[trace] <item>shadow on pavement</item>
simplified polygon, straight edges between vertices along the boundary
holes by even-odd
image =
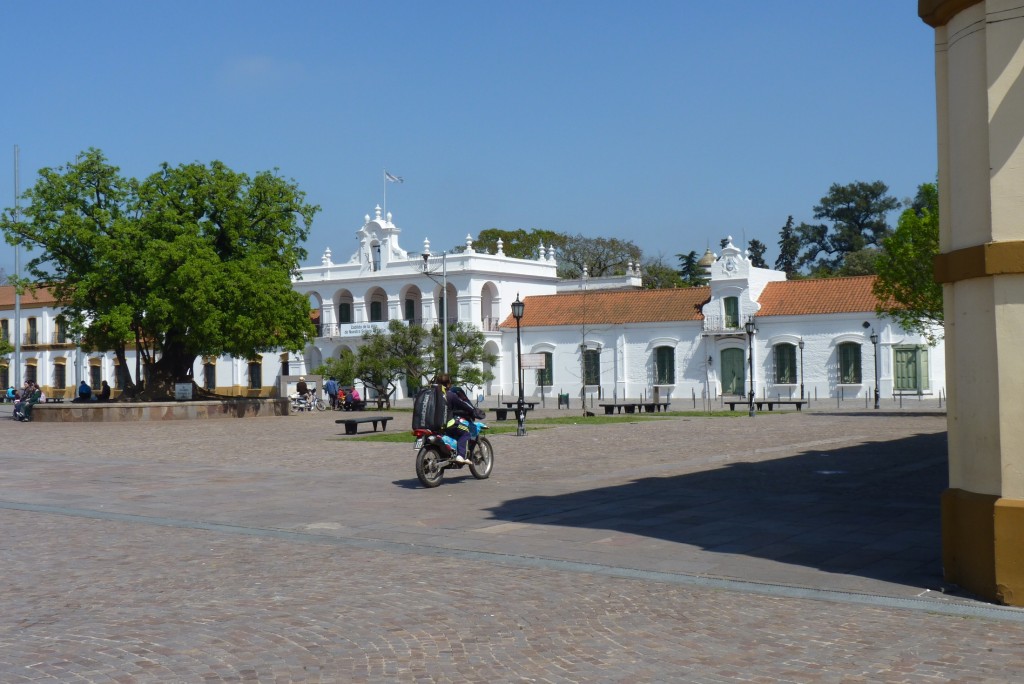
[[[536,496],[507,501],[488,510],[499,520],[612,530],[697,546],[711,552],[745,555],[902,584],[935,588],[941,585],[940,493],[948,486],[945,432],[835,449],[809,450],[796,456],[757,462],[733,463],[710,470],[665,478],[645,478],[621,485],[552,496]]]

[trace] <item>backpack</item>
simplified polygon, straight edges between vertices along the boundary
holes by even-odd
[[[444,388],[439,385],[431,385],[417,392],[414,400],[412,422],[412,430],[424,429],[436,432],[443,430],[449,421],[450,416]]]

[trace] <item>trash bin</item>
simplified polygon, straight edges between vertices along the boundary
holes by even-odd
[[[559,409],[563,407],[569,408],[569,394],[567,393],[561,394],[561,392],[558,396],[558,407]]]

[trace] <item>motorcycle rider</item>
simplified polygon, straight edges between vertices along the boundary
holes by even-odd
[[[470,462],[466,457],[467,446],[471,437],[467,421],[481,416],[482,412],[462,396],[456,389],[451,387],[452,381],[449,373],[442,373],[437,376],[435,382],[444,388],[446,401],[448,405],[451,417],[442,432],[457,441],[457,453],[454,459],[456,463],[465,464]]]

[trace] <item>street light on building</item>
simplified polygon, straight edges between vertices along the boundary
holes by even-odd
[[[804,384],[804,377],[803,354],[805,343],[802,337],[799,340],[798,345],[800,352],[800,399],[803,400],[805,395]]]
[[[517,292],[517,298],[512,304],[512,314],[516,322],[517,342],[517,371],[518,383],[517,426],[517,436],[522,436],[526,434],[525,423],[525,407],[523,385],[523,377],[520,322],[524,314],[525,304],[520,300]]]
[[[879,350],[878,346],[879,340],[879,335],[872,329],[870,339],[874,347],[874,371],[875,375],[874,398],[874,409],[880,409],[880,398],[879,381],[880,377],[879,360]]]
[[[745,324],[745,329],[748,336],[748,365],[750,381],[749,392],[749,416],[753,418],[755,414],[754,403],[754,398],[755,394],[754,389],[753,360],[753,348],[752,344],[754,335],[757,331],[753,316],[751,316]]]

